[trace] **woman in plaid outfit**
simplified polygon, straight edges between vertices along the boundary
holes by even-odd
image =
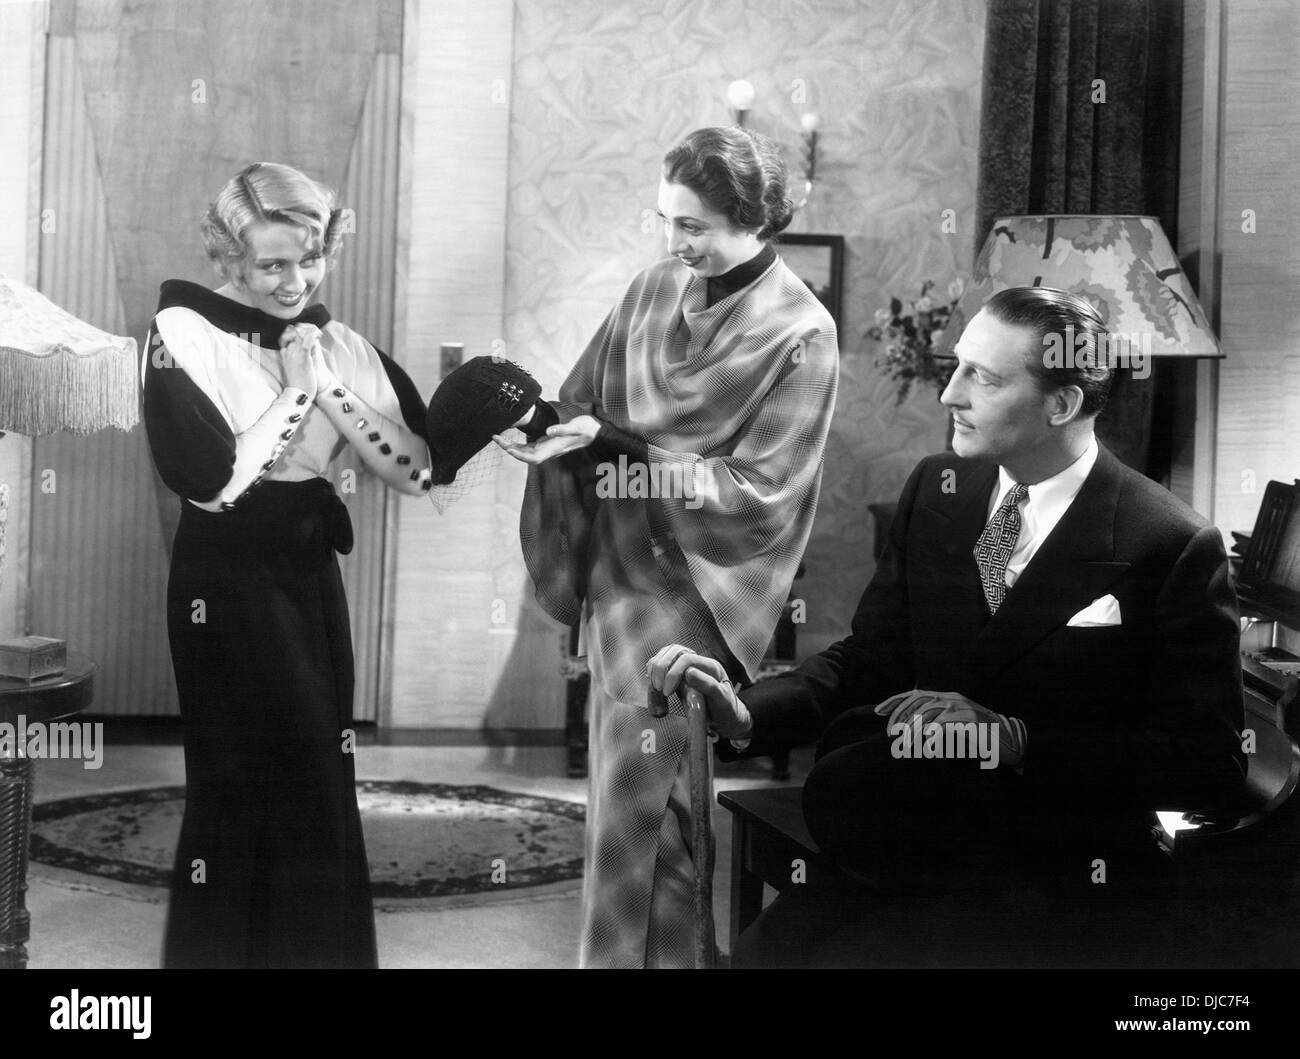
[[[538,403],[524,445],[502,445],[531,466],[521,519],[521,540],[538,599],[551,616],[572,625],[585,616],[591,672],[590,779],[581,959],[585,967],[691,966],[693,950],[691,831],[684,703],[672,696],[668,716],[654,717],[647,707],[647,662],[667,644],[683,644],[722,660],[735,683],[750,683],[767,648],[810,533],[837,384],[838,349],[834,322],[812,292],[781,260],[771,242],[792,217],[784,165],[773,142],[740,127],[698,129],[666,154],[657,201],[671,256],[638,274],[584,351],[552,404]]]

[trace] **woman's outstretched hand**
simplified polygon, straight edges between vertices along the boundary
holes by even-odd
[[[709,657],[700,655],[681,645],[673,644],[660,650],[647,664],[648,677],[652,686],[667,695],[676,691],[684,697],[692,691],[703,697],[711,729],[727,739],[746,739],[752,734],[753,724],[748,710],[738,697],[721,663]]]
[[[528,443],[509,442],[502,435],[496,435],[492,438],[498,446],[514,458],[529,464],[540,464],[561,455],[588,447],[593,443],[600,428],[600,423],[594,416],[580,415],[565,423],[557,424],[549,428],[545,436]]]

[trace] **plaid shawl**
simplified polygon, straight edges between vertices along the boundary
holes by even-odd
[[[665,469],[688,485],[680,494],[643,498],[598,496],[598,478],[611,470],[589,449],[531,468],[521,516],[521,542],[538,600],[551,616],[570,625],[579,621],[584,598],[591,616],[590,649],[600,653],[607,692],[623,701],[641,701],[645,694],[645,666],[651,655],[669,642],[683,642],[720,658],[738,679],[751,680],[768,646],[811,530],[837,384],[838,350],[834,322],[804,283],[778,258],[755,282],[706,308],[705,281],[694,277],[675,258],[660,262],[638,275],[593,338],[559,391],[560,420],[590,413],[648,441],[651,475]]]

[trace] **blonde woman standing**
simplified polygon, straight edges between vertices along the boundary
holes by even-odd
[[[354,759],[344,733],[352,725],[353,663],[348,610],[335,553],[352,550],[350,517],[327,477],[331,462],[350,444],[371,471],[398,492],[419,497],[432,488],[423,401],[404,370],[313,300],[340,248],[340,214],[331,192],[292,167],[259,162],[236,174],[219,193],[202,224],[203,242],[225,282],[215,290],[179,279],[164,282],[143,365],[145,419],[151,450],[162,481],[181,497],[181,516],[172,552],[167,602],[169,638],[185,733],[186,799],[164,948],[165,966],[241,967],[376,966],[376,948],[368,869],[354,785]]]

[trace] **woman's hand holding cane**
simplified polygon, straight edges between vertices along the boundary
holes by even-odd
[[[661,649],[648,663],[648,676],[652,686],[666,695],[677,692],[685,697],[694,692],[702,697],[712,730],[727,739],[738,740],[749,738],[753,730],[752,720],[746,707],[736,694],[723,666],[716,660],[696,653],[681,645],[673,644]]]

